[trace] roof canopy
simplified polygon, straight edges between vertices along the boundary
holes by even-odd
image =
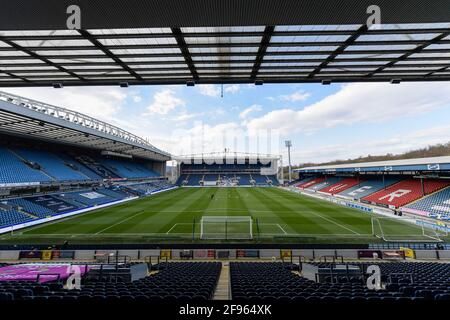
[[[433,5],[417,0],[376,0],[381,10],[381,25],[377,28],[366,28],[367,8],[374,3],[368,0],[154,0],[111,0],[77,1],[56,0],[22,1],[3,3],[0,13],[0,55],[0,86],[103,85],[223,83],[257,83],[387,81],[429,81],[450,80],[450,16],[447,0],[434,0]],[[81,30],[68,30],[66,26],[66,8],[72,4],[79,4],[81,11]]]
[[[328,173],[345,172],[349,173],[354,172],[368,172],[415,171],[450,171],[450,156],[443,156],[439,157],[434,157],[410,159],[397,160],[381,161],[345,164],[333,165],[329,165],[310,167],[295,169],[293,170],[302,173]]]
[[[9,94],[0,92],[0,133],[47,141],[54,143],[59,143],[112,152],[150,160],[165,161],[170,159],[170,154],[158,149],[145,140],[117,127],[77,112]]]

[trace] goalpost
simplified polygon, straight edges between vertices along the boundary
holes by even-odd
[[[248,216],[203,216],[200,221],[200,239],[204,239],[245,240],[253,239],[253,232],[252,228],[253,222],[252,217]]]
[[[443,242],[442,237],[447,237],[449,232],[425,226],[425,223],[421,220],[416,218],[416,224],[412,224],[411,222],[401,221],[405,224],[405,228],[411,229],[415,229],[413,232],[400,234],[392,233],[392,231],[387,230],[389,225],[384,226],[384,223],[379,222],[384,220],[380,217],[378,218],[372,217],[371,220],[372,235],[387,242]],[[392,220],[389,218],[385,218],[387,221]],[[399,221],[401,219],[396,219],[395,221]]]

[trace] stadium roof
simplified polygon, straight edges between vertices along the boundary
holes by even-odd
[[[171,159],[169,154],[155,147],[145,140],[117,127],[77,112],[6,93],[0,91],[0,133],[38,139],[55,143],[61,143],[101,150],[154,160],[165,161]]]
[[[189,162],[201,160],[205,162],[221,160],[227,159],[228,160],[264,160],[275,161],[281,159],[280,155],[257,153],[238,152],[234,152],[227,150],[227,151],[204,153],[185,155],[173,156],[173,159],[182,162]]]
[[[398,171],[450,171],[450,156],[442,156],[440,157],[434,157],[410,159],[398,160],[382,161],[358,163],[345,164],[318,166],[295,169],[293,170],[302,173],[315,173],[338,172],[375,172]]]
[[[0,86],[104,85],[226,83],[269,83],[383,81],[450,81],[450,14],[448,10],[448,0],[434,0],[433,5],[419,0],[376,1],[381,10],[382,24],[377,28],[366,28],[367,8],[374,1],[364,0],[248,0],[134,0],[60,1],[42,0],[35,3],[31,1],[12,1],[3,5],[0,14]],[[66,9],[69,4],[79,4],[81,11],[81,30],[68,30],[66,26]]]

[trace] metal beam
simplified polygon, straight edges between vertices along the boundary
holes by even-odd
[[[422,44],[416,47],[416,48],[405,53],[401,56],[390,61],[390,62],[383,66],[378,68],[374,71],[368,74],[367,77],[371,77],[387,68],[391,67],[396,63],[400,61],[406,60],[408,57],[416,53],[420,52],[427,47],[433,44],[439,43],[443,39],[447,37],[450,33],[450,32],[446,32],[439,35],[430,40],[429,40]]]
[[[113,60],[116,64],[120,66],[138,80],[143,80],[139,74],[138,74],[120,59],[117,57],[107,48],[88,32],[89,31],[83,30],[78,30],[78,31],[82,36],[93,44],[96,48],[97,49],[101,50],[105,55]]]
[[[266,52],[271,40],[272,34],[274,32],[275,28],[274,26],[266,26],[260,43],[259,46],[258,52],[255,59],[250,78],[253,80],[255,80],[257,76],[259,69],[264,58]]]
[[[357,31],[352,35],[330,55],[317,67],[307,76],[311,78],[320,73],[322,69],[327,67],[329,63],[333,61],[336,57],[346,50],[349,46],[353,45],[356,40],[360,35],[364,34],[367,30],[368,29],[366,25],[361,25],[363,26],[359,27]]]
[[[351,36],[356,31],[351,29],[345,30],[338,29],[334,30],[302,30],[274,31],[271,35],[280,37],[293,36],[322,36],[345,35]],[[197,38],[214,37],[218,38],[229,37],[259,37],[263,36],[264,30],[260,31],[250,31],[210,32],[183,32],[183,38]],[[391,29],[384,28],[378,29],[367,30],[367,34],[372,35],[409,34],[419,34],[442,33],[447,32],[447,28],[413,28]],[[38,34],[28,35],[20,35],[16,34],[10,35],[6,33],[9,40],[16,41],[24,41],[37,40],[42,41],[65,40],[81,40],[85,37],[76,34],[58,35],[53,34],[47,35]],[[171,33],[144,33],[122,33],[100,34],[95,35],[95,39],[148,39],[169,38],[173,37]]]
[[[173,27],[175,28],[171,28],[172,33],[182,54],[187,65],[191,73],[194,80],[194,81],[198,81],[199,77],[187,45],[183,36],[181,29],[177,27]]]
[[[130,44],[104,45],[99,42],[95,37],[90,35],[91,39],[97,43],[96,45],[91,41],[96,47],[75,45],[69,46],[32,46],[25,48],[28,50],[33,52],[44,51],[90,51],[94,49],[107,50],[112,54],[110,50],[137,49],[178,49],[181,47],[177,44]],[[334,47],[343,45],[343,41],[311,41],[289,42],[273,42],[267,43],[267,47],[289,47]],[[193,43],[188,45],[184,44],[184,46],[191,48],[240,48],[259,47],[261,43],[255,42],[240,42],[236,43],[230,42],[218,42],[216,43]],[[363,46],[380,46],[403,45],[426,45],[430,40],[373,40],[371,41],[358,41],[356,45]],[[450,40],[441,39],[433,43],[441,44],[450,44]],[[15,48],[5,47],[0,47],[1,52],[15,51]],[[79,30],[79,32],[88,32],[84,30]],[[175,30],[180,28],[171,28]]]
[[[12,49],[20,51],[34,58],[42,61],[48,65],[56,68],[60,71],[68,74],[82,81],[84,81],[83,77],[81,77],[74,73],[57,64],[42,56],[34,52],[28,48],[23,47],[8,39],[3,36],[0,36],[0,40],[9,45]]]
[[[258,77],[266,83],[320,83],[323,79],[319,75],[311,79],[305,77],[291,76],[265,77]],[[144,81],[131,80],[127,80],[129,85],[184,85],[189,78],[178,78],[172,79],[165,77],[150,79],[144,79]],[[246,78],[228,76],[223,77],[201,77],[198,84],[243,84],[254,83],[254,81],[250,81],[250,77]],[[393,76],[376,76],[372,77],[354,76],[341,76],[332,78],[333,83],[362,82],[389,82]],[[450,75],[437,75],[426,77],[419,75],[404,76],[401,81],[450,81]],[[23,82],[0,83],[1,87],[47,87],[52,84],[47,81],[37,81],[32,84],[28,84]],[[90,80],[88,85],[103,86],[111,85],[116,86],[119,79],[101,79],[97,80]],[[86,86],[85,82],[67,80],[63,82],[65,86]]]

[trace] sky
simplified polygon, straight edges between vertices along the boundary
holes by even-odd
[[[223,95],[221,85],[172,86],[88,87],[66,87],[62,89],[44,88],[10,88],[1,90],[11,93],[74,110],[113,124],[149,140],[155,146],[176,155],[187,155],[222,151],[226,148],[231,151],[264,154],[282,155],[284,163],[288,162],[284,140],[292,140],[291,163],[320,162],[370,155],[395,154],[438,143],[450,142],[450,82],[405,82],[400,84],[378,83],[358,83],[325,85],[317,84],[266,84],[259,86],[248,84],[223,85]]]

